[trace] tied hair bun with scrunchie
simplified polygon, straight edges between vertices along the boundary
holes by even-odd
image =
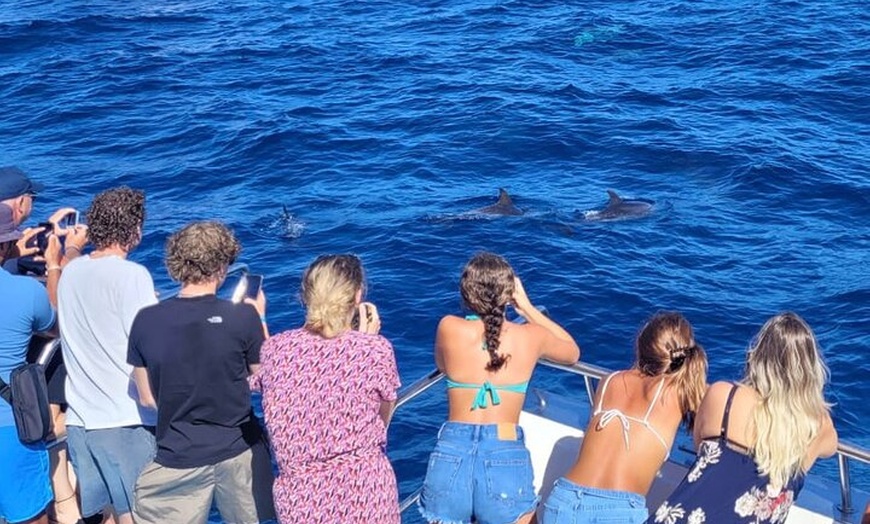
[[[667,373],[672,373],[680,369],[684,363],[687,357],[691,355],[696,349],[698,345],[694,344],[687,346],[673,347],[669,348],[669,352],[670,364]]]

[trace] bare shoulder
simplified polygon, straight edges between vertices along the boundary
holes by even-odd
[[[829,412],[825,411],[821,420],[819,434],[816,439],[815,445],[817,446],[818,455],[822,457],[828,457],[836,453],[838,445],[838,434],[832,420]]]
[[[724,412],[725,403],[730,392],[734,386],[732,382],[720,381],[712,384],[708,388],[696,415],[695,430],[696,440],[703,438],[707,438],[718,434]]]
[[[461,326],[464,321],[462,318],[454,315],[445,315],[440,321],[438,326],[438,330],[447,329],[455,329],[459,326]]]
[[[707,410],[715,406],[723,406],[734,385],[732,382],[720,381],[714,383],[709,386],[704,396],[700,410]]]

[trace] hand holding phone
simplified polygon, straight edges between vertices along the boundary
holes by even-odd
[[[49,236],[54,233],[54,225],[50,222],[45,222],[37,225],[37,228],[42,229],[35,234],[35,245],[40,255],[45,253],[48,243]]]
[[[68,214],[61,220],[57,222],[59,228],[68,231],[74,228],[79,225],[80,217],[78,210],[74,210]]]
[[[55,234],[62,235],[67,233],[79,224],[79,212],[74,208],[66,207],[57,210],[49,217],[48,222],[52,223],[55,227]]]
[[[245,278],[247,282],[245,292],[245,297],[256,301],[259,295],[262,288],[263,280],[263,275],[247,274]]]
[[[245,274],[240,279],[232,295],[232,302],[237,303],[243,302],[247,299],[255,300],[256,301],[262,288],[263,276],[254,274]]]
[[[376,306],[370,302],[361,302],[357,307],[352,322],[352,328],[363,333],[372,334],[378,334],[381,327],[380,317]]]

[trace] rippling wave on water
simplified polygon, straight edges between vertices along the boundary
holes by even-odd
[[[457,280],[463,263],[478,249],[494,250],[508,257],[525,280],[529,294],[577,337],[585,360],[612,368],[630,364],[633,337],[646,316],[661,308],[679,309],[693,322],[710,358],[711,379],[737,378],[748,341],[768,316],[787,308],[797,311],[815,327],[833,373],[829,392],[841,437],[868,447],[868,323],[870,304],[869,66],[870,14],[864,1],[593,2],[571,5],[521,1],[477,2],[166,1],[46,2],[11,0],[0,11],[0,164],[17,164],[50,187],[37,203],[35,220],[63,203],[85,208],[94,193],[119,183],[144,188],[149,196],[145,239],[134,258],[150,267],[160,288],[172,288],[160,259],[165,236],[190,220],[213,218],[229,222],[241,236],[246,261],[265,275],[273,330],[301,323],[297,292],[301,270],[319,253],[352,251],[362,256],[369,270],[370,296],[381,307],[385,333],[394,343],[405,384],[432,369],[431,340],[440,315],[458,310]],[[443,396],[435,392],[391,428],[391,454],[405,493],[419,482],[435,429],[445,415]],[[584,212],[603,207],[607,189],[660,203],[648,217],[618,222],[584,220]],[[498,187],[506,187],[526,216],[454,219],[495,201]],[[535,384],[581,397],[580,383],[541,371]],[[856,483],[869,489],[867,470],[855,467]],[[833,462],[816,467],[832,477]]]

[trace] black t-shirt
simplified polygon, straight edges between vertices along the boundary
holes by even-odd
[[[234,304],[211,295],[190,298],[173,298],[143,309],[136,316],[130,332],[127,361],[133,366],[146,368],[158,408],[156,462],[167,467],[190,468],[211,465],[236,456],[245,451],[261,437],[260,427],[252,412],[250,391],[247,380],[250,364],[258,364],[260,348],[264,339],[263,331],[257,311],[249,304]]]

